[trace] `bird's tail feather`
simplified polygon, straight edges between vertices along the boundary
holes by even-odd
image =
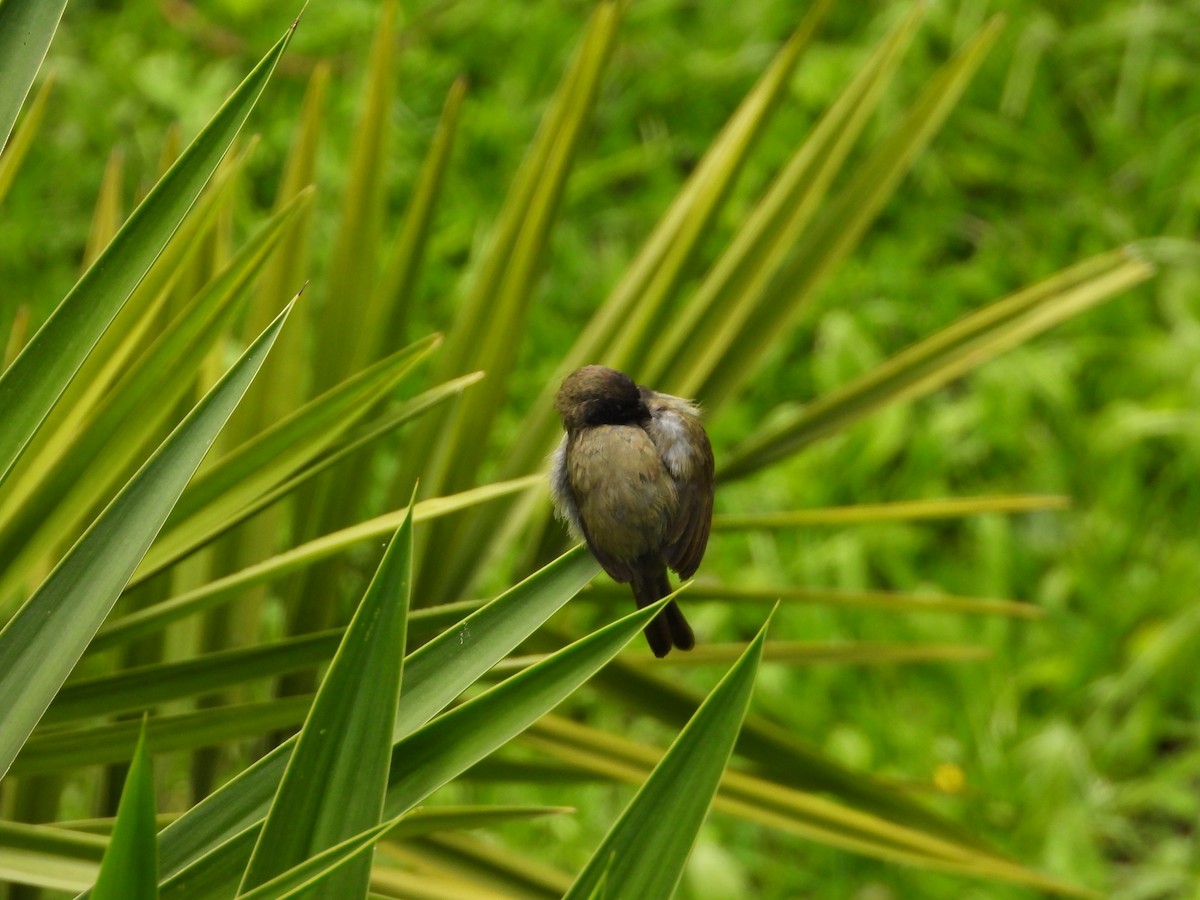
[[[693,649],[695,642],[694,635],[677,603],[673,599],[643,630],[654,656],[662,658],[674,647],[684,650]],[[651,604],[672,592],[665,567],[650,567],[635,569],[631,585],[639,609]]]

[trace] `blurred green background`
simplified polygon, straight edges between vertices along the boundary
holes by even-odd
[[[842,761],[928,793],[930,802],[1025,862],[1126,899],[1200,896],[1200,698],[1192,662],[1200,645],[1200,558],[1195,535],[1200,516],[1200,279],[1192,247],[1200,201],[1200,2],[935,2],[899,75],[898,96],[912,96],[943,57],[997,11],[1007,16],[1005,31],[960,105],[862,244],[712,436],[718,455],[752,431],[782,396],[802,403],[989,300],[1109,247],[1149,237],[1160,275],[921,401],[889,410],[718,496],[718,512],[744,512],[967,495],[1029,493],[1068,494],[1069,511],[927,523],[715,535],[701,573],[724,582],[913,590],[933,585],[953,594],[1032,600],[1048,614],[1035,622],[788,606],[779,612],[773,638],[981,642],[993,655],[983,662],[894,667],[763,667],[754,702]],[[74,0],[46,61],[58,80],[36,148],[0,211],[0,323],[26,302],[39,320],[76,279],[97,191],[111,149],[124,156],[126,203],[152,182],[166,131],[176,122],[190,138],[278,34],[292,11],[258,0],[132,4]],[[668,0],[632,0],[556,232],[513,384],[513,417],[502,442],[719,128],[803,14],[794,2],[760,0],[727,5]],[[440,0],[403,3],[393,150],[386,177],[390,213],[402,211],[451,82],[465,73],[469,90],[411,336],[440,328],[456,307],[457,279],[488,227],[590,10],[588,2]],[[683,893],[690,897],[1025,897],[1030,891],[899,868],[753,828],[714,813],[693,856]],[[268,210],[309,71],[322,58],[335,67],[318,170],[315,271],[324,264],[351,140],[377,4],[317,2],[310,5],[280,71],[249,126],[263,138],[252,162],[262,188],[239,199],[249,219]],[[731,225],[908,3],[835,4],[729,208]],[[521,828],[541,835],[549,862],[577,869],[629,790],[593,786],[534,798],[579,807],[578,816]],[[765,609],[705,604],[688,613],[704,641],[747,639]]]

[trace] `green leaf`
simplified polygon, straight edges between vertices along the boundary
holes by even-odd
[[[3,146],[3,151],[0,155],[0,203],[3,203],[20,167],[32,145],[45,113],[55,82],[54,74],[50,73],[44,80],[20,125],[15,131],[10,142]]]
[[[101,337],[10,474],[9,487],[51,465],[70,448],[78,431],[84,426],[115,385],[160,330],[166,320],[169,300],[184,271],[189,270],[219,218],[235,197],[249,153],[235,148],[224,160],[171,239]],[[282,304],[277,302],[269,324]]]
[[[395,0],[386,0],[381,6],[370,55],[369,69],[362,93],[364,100],[355,129],[340,217],[329,258],[328,295],[317,314],[313,336],[319,351],[313,354],[312,375],[316,389],[325,390],[353,373],[363,361],[362,348],[367,341],[374,341],[377,336],[364,331],[372,320],[369,314],[345,315],[345,298],[369,298],[377,275],[382,219],[387,192],[383,183],[396,80],[393,74],[397,43]]]
[[[397,716],[395,738],[400,740],[429,720],[528,637],[599,573],[599,565],[581,544],[414,652],[406,664],[405,697]]]
[[[514,736],[571,693],[576,688],[625,645],[650,616],[644,609],[593,634],[442,716],[397,743],[392,752],[391,779],[384,808],[390,816],[400,817],[431,792]],[[204,877],[203,868],[226,870],[238,859],[240,839],[234,838],[207,861],[202,858],[184,878]],[[174,896],[196,896],[194,885]],[[653,613],[662,603],[646,608]]]
[[[93,642],[92,650],[98,650],[159,629],[180,618],[208,610],[230,599],[249,587],[270,581],[343,551],[348,547],[392,533],[407,513],[407,509],[401,509],[316,539],[244,569],[142,610],[107,623]],[[422,522],[542,484],[543,476],[532,476],[524,479],[486,486],[447,497],[429,499],[416,504],[414,521]]]
[[[747,711],[766,636],[765,625],[740,658],[699,707],[579,875],[563,900],[581,900],[590,896],[603,877],[606,883],[606,893],[614,897],[670,898],[674,893],[697,835],[707,815]]]
[[[15,121],[35,78],[55,33],[68,0],[6,0],[0,6],[0,79],[0,149],[5,149]]]
[[[69,679],[55,698],[42,720],[41,725],[59,724],[153,707],[165,702],[195,695],[212,693],[224,688],[305,668],[312,668],[332,658],[344,633],[341,628],[271,643],[210,653],[179,661],[146,665],[87,679]]]
[[[485,828],[491,825],[542,817],[570,814],[576,812],[572,807],[519,805],[485,805],[459,806],[440,805],[418,807],[403,816],[386,835],[390,839],[407,839],[447,831],[465,831]],[[54,828],[61,832],[72,832],[84,837],[94,834],[111,834],[115,819],[109,817],[56,822]],[[157,817],[163,828],[177,818],[173,813]],[[6,846],[6,839],[0,822],[0,847]],[[95,852],[95,858],[99,859],[101,854]]]
[[[385,806],[388,815],[398,815],[412,808],[429,794],[514,737],[572,693],[611,660],[675,594],[609,624],[437,718],[400,740],[393,749],[392,775]]]
[[[405,661],[404,701],[398,710],[397,727],[410,730],[429,720],[474,682],[476,666],[490,667],[514,649],[599,572],[599,566],[582,545],[527,578],[464,622],[464,627],[453,633],[473,640],[474,652],[468,657],[473,667],[456,663],[460,651],[453,639],[424,646]],[[202,872],[204,855],[249,858],[256,823],[264,816],[295,742],[288,741],[249,767],[163,830],[160,845],[164,895],[173,880],[177,887],[176,897],[187,897]],[[223,844],[228,856],[219,854]]]
[[[309,463],[361,420],[373,405],[389,393],[401,379],[432,354],[442,343],[441,335],[433,334],[415,342],[373,365],[353,375],[224,456],[210,467],[189,487],[172,516],[173,523],[194,515],[197,511],[230,491],[236,491],[236,496],[227,503],[231,509],[245,503]],[[284,460],[273,467],[267,464],[281,456]]]
[[[595,885],[587,896],[589,900],[605,900],[607,895],[608,875],[608,864],[606,864],[595,881]]]
[[[520,344],[517,338],[523,326],[549,236],[579,139],[587,124],[612,48],[621,11],[618,3],[602,2],[595,7],[580,47],[555,96],[553,104],[514,181],[514,187],[501,214],[489,256],[448,342],[446,363],[460,370],[479,368],[489,373],[481,388],[468,395],[458,411],[436,465],[437,471],[448,466],[443,484],[458,490],[471,484],[487,449],[487,436],[504,397]],[[454,566],[441,566],[441,572],[453,572]]]
[[[392,818],[400,817],[433,791],[511,739],[572,693],[623,648],[670,598],[666,599],[606,626],[409,734],[393,747],[390,780],[384,810]],[[162,887],[164,900],[176,897],[218,897],[227,889],[226,878],[250,852],[248,840],[253,830],[253,820],[235,822],[221,814],[220,840],[205,841],[212,849],[173,876]],[[255,775],[254,794],[269,775],[263,765]],[[237,802],[245,813],[247,780],[242,782],[241,796],[228,802]],[[407,684],[400,705],[399,718],[403,718],[409,695]],[[438,675],[457,682],[455,669],[443,669]],[[417,705],[424,708],[426,703],[418,696]]]
[[[967,497],[852,505],[848,506],[758,513],[720,514],[713,517],[712,530],[771,530],[818,525],[827,526],[897,521],[921,521],[989,514],[1018,513],[1067,509],[1071,498],[1058,495],[1004,495],[984,497]]]
[[[387,838],[395,840],[422,836],[443,831],[461,831],[482,828],[492,825],[534,818],[574,813],[571,807],[522,806],[504,806],[434,806],[420,807],[405,814],[387,833]]]
[[[247,514],[246,510],[260,508],[261,497],[279,498],[277,487],[326,452],[367,416],[401,379],[440,345],[440,336],[433,335],[415,343],[344,381],[262,432],[209,467],[190,484],[169,519],[164,532],[148,554],[130,584],[140,583],[228,528]]]
[[[151,717],[147,723],[147,734],[159,753],[215,746],[228,741],[261,736],[276,730],[293,729],[304,721],[312,700],[311,695],[204,708],[192,712]],[[10,769],[14,776],[59,772],[78,767],[130,760],[139,732],[139,722],[119,721],[94,727],[38,730],[28,740]]]
[[[484,378],[486,374],[480,371],[467,374],[436,386],[359,426],[342,441],[330,448],[329,453],[291,479],[277,487],[264,497],[263,502],[272,502],[371,443],[440,404],[456,397],[467,388]]]
[[[397,3],[390,0],[380,5],[357,122],[353,130],[345,187],[340,202],[340,214],[329,255],[325,302],[316,310],[307,373],[315,390],[325,389],[359,369],[372,359],[368,349],[381,342],[390,348],[389,336],[370,332],[378,324],[372,309],[376,298],[387,191],[383,187],[382,161],[387,159],[395,88],[396,24]],[[372,492],[369,475],[372,469],[365,455],[358,465],[341,465],[324,477],[305,485],[289,508],[293,539],[303,541],[354,522],[366,509],[362,500]],[[289,591],[294,597],[287,610],[286,629],[293,634],[323,629],[334,623],[333,610],[326,599],[338,590],[345,563],[340,559],[314,565],[290,579]],[[312,691],[312,678],[299,675],[283,679],[278,689],[283,692]],[[410,482],[394,500],[394,505],[407,498],[413,486]],[[345,315],[348,299],[359,307],[355,315]]]
[[[164,429],[164,424],[195,385],[197,371],[221,338],[247,286],[298,209],[311,199],[311,191],[270,219],[224,268],[156,338],[105,396],[88,421],[73,434],[71,443],[54,463],[41,470],[39,479],[11,479],[3,507],[7,515],[0,533],[0,556],[9,560],[9,568],[0,579],[0,597],[22,582],[26,567],[78,535],[90,512],[108,498]]]
[[[6,881],[59,890],[81,890],[94,884],[108,841],[107,837],[68,830],[63,827],[0,821],[0,871]]]
[[[365,334],[374,341],[370,348],[370,359],[386,351],[386,341],[403,340],[408,330],[412,300],[424,260],[425,252],[454,143],[461,107],[466,91],[466,79],[460,76],[453,84],[445,102],[437,130],[416,182],[390,257],[380,279],[375,298],[366,311],[368,318]]]
[[[263,362],[290,309],[290,304],[137,472],[0,633],[0,695],[9,698],[0,712],[0,778],[7,769],[95,634],[202,459]]]
[[[394,823],[390,821],[376,826],[309,857],[298,864],[248,892],[236,894],[237,900],[274,900],[292,896],[322,884],[330,876],[338,872],[361,855],[366,854]],[[327,896],[344,898],[345,894],[332,893]]]
[[[762,303],[778,303],[779,297],[768,296],[778,270],[796,246],[804,242],[808,227],[879,105],[926,11],[922,4],[913,4],[861,67],[779,173],[692,297],[670,318],[640,343],[646,355],[638,370],[645,383],[663,386],[682,396],[696,396],[701,383],[732,346],[739,354],[754,355],[745,347],[727,342],[726,333],[735,333]],[[714,409],[713,398],[705,397],[706,410]]]
[[[926,592],[917,593],[896,591],[803,587],[784,584],[760,586],[730,586],[699,582],[689,588],[688,599],[692,602],[704,600],[741,604],[753,602],[773,603],[778,600],[787,603],[811,604],[838,607],[879,609],[894,612],[934,612],[1005,616],[1029,619],[1040,618],[1045,614],[1041,608],[1031,603],[997,598],[981,598]],[[600,583],[584,594],[582,598],[608,601],[625,598],[628,594],[617,585]]]
[[[767,643],[762,654],[765,661],[797,665],[828,664],[881,665],[932,662],[973,661],[988,658],[992,653],[987,647],[965,644],[935,644],[851,641],[830,642],[820,641],[779,641]],[[731,662],[739,658],[746,647],[741,643],[715,644],[703,643],[686,653],[672,654],[660,662],[647,651],[631,651],[623,657],[622,662],[638,667],[665,666],[685,668]],[[544,658],[544,653],[510,657],[493,667],[491,673],[502,674],[519,670]]]
[[[511,893],[498,893],[493,886],[465,880],[460,873],[450,874],[441,868],[433,869],[416,864],[411,868],[387,867],[375,866],[372,871],[372,885],[375,890],[368,896],[370,900],[387,900],[398,897],[420,897],[424,900],[509,900]],[[541,893],[532,895],[540,900],[552,900],[562,892]],[[386,847],[389,859],[397,856],[395,843]],[[418,851],[414,849],[411,854],[414,858]]]
[[[14,463],[91,350],[178,227],[248,117],[292,35],[294,24],[252,71],[138,207],[100,257],[73,288],[0,379],[0,420],[6,424],[0,431],[0,485],[5,480]],[[12,3],[6,1],[0,9],[13,16],[43,4],[22,0]],[[5,38],[26,39],[23,29],[4,28]]]
[[[412,515],[411,511],[394,536],[326,674],[301,731],[238,891],[247,892],[333,845],[379,823],[388,777],[392,733],[400,690],[411,582]],[[360,865],[344,870],[324,889],[337,896],[354,897],[366,892],[369,869]]]
[[[935,76],[907,114],[854,171],[849,183],[823,210],[789,259],[772,273],[772,281],[751,314],[737,326],[713,334],[709,352],[720,359],[689,392],[715,408],[732,396],[766,356],[762,351],[774,342],[778,334],[790,330],[805,298],[811,296],[857,244],[913,162],[937,132],[978,69],[999,32],[999,19],[993,19]]]
[[[124,219],[122,198],[124,177],[124,156],[120,150],[114,149],[110,154],[101,182],[83,257],[84,270],[96,259],[118,231]]]
[[[751,822],[822,843],[887,860],[982,877],[999,878],[1060,893],[1090,896],[1087,890],[1023,867],[972,843],[949,840],[927,830],[904,827],[812,794],[730,768],[721,775],[720,790],[713,803],[716,807]],[[532,728],[526,742],[543,751],[618,779],[638,783],[661,759],[660,750],[554,716],[546,716]]]
[[[766,643],[763,654],[764,661],[805,665],[818,664],[889,665],[911,663],[974,661],[988,658],[992,652],[986,647],[967,644],[896,643],[890,642],[855,641],[827,642],[782,641]],[[724,662],[737,658],[744,646],[738,644],[704,644],[696,647],[694,652],[672,655],[669,663],[686,667]],[[652,659],[650,653],[631,655],[631,662],[648,665]]]
[[[816,748],[767,718],[751,714],[744,723],[737,745],[737,754],[754,764],[760,773],[791,789],[832,795],[849,806],[914,831],[926,832],[960,844],[978,844],[968,830],[946,818],[931,812],[905,792],[869,774],[852,770],[832,760]],[[611,697],[660,720],[670,726],[679,727],[689,719],[703,699],[701,693],[665,678],[648,667],[633,665],[619,659],[604,670],[592,684]]]
[[[146,745],[145,719],[122,792],[114,828],[92,892],[94,900],[158,900],[157,834],[155,800],[152,769]]]
[[[755,432],[754,436],[726,456],[718,470],[718,479],[729,480],[743,477],[792,454],[813,441],[858,420],[881,407],[926,394],[1006,350],[1149,277],[1154,269],[1145,261],[1121,249],[1080,263],[1038,284],[990,304],[912,346],[843,387]]]
[[[396,841],[393,833],[388,835],[385,858],[427,876],[443,875],[449,881],[457,881],[463,885],[462,894],[468,894],[467,885],[475,886],[481,898],[491,899],[498,892],[503,897],[560,898],[572,882],[571,874],[542,860],[543,854],[536,846],[532,854],[522,852],[493,840],[460,833],[443,833]],[[385,869],[376,862],[372,880],[385,888],[386,882],[379,879],[379,873],[395,869]]]
[[[434,406],[451,399],[483,377],[483,373],[473,373],[431,389],[401,404],[394,409],[370,417],[370,422],[359,426],[324,448],[324,452],[312,463],[213,524],[207,530],[187,528],[172,535],[166,534],[157,541],[131,580],[131,585],[137,584],[154,571],[168,567],[267,507],[279,501],[352,454],[415,418]],[[418,503],[418,520],[421,516],[422,505]]]
[[[309,380],[306,344],[311,332],[311,314],[305,305],[294,312],[293,323],[282,336],[270,364],[240,405],[231,421],[228,433],[238,444],[284,418],[302,405]],[[251,301],[241,332],[247,339],[259,331],[272,317],[281,300],[292,295],[309,277],[314,212],[311,206],[301,212],[297,223],[265,265],[262,277]],[[321,132],[325,124],[325,102],[331,69],[328,61],[318,61],[313,69],[275,198],[274,210],[282,209],[313,182]]]

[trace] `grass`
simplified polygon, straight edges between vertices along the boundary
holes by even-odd
[[[720,536],[701,571],[730,582],[912,590],[935,586],[951,593],[1032,600],[1048,613],[1036,623],[789,606],[779,611],[773,637],[985,643],[990,661],[901,667],[762,667],[754,703],[839,758],[936,795],[935,803],[1022,859],[1120,898],[1183,897],[1200,878],[1198,700],[1190,665],[1197,644],[1195,524],[1200,518],[1200,380],[1195,375],[1200,329],[1194,247],[1159,243],[1148,250],[1167,261],[1160,277],[913,405],[890,410],[719,496],[718,511],[741,512],[993,493],[1063,493],[1073,498],[1068,511]],[[1008,27],[964,101],[861,247],[713,436],[719,454],[754,428],[782,393],[801,403],[989,299],[1111,245],[1148,237],[1191,238],[1200,202],[1194,170],[1200,111],[1194,56],[1200,3],[1113,2],[1050,8],[1022,0],[987,4],[966,0],[933,8],[901,93],[911,97],[943,48],[999,8]],[[791,3],[766,1],[727,8],[649,0],[632,4],[543,280],[541,310],[511,387],[529,403],[581,317],[603,295],[690,166],[795,21]],[[0,219],[0,322],[18,301],[63,295],[74,279],[109,146],[124,152],[127,200],[153,174],[163,133],[176,120],[190,136],[280,27],[274,4],[225,2],[165,29],[156,8],[70,7],[49,62],[59,75],[39,160],[29,162]],[[426,3],[411,5],[399,74],[398,133],[386,191],[393,213],[402,207],[452,77],[468,74],[469,98],[423,289],[429,321],[413,323],[414,335],[436,326],[457,300],[440,274],[458,272],[506,184],[589,6],[538,1],[524,4]],[[1023,897],[1029,892],[884,865],[746,827],[717,815],[707,826],[685,882],[686,896]],[[262,120],[266,128],[255,166],[277,168],[310,61],[326,54],[336,61],[328,142],[317,169],[321,185],[340,185],[374,4],[312,4]],[[839,4],[796,79],[796,112],[777,121],[737,195],[743,205],[769,165],[781,161],[896,10]],[[582,812],[500,832],[550,846],[546,860],[574,871],[632,792],[605,786],[564,799]],[[753,635],[763,610],[708,603],[690,613],[700,634],[731,640]],[[680,677],[709,687],[717,674],[700,671]],[[601,721],[619,714],[589,700]]]

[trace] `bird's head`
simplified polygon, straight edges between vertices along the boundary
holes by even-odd
[[[556,395],[555,404],[567,431],[600,425],[628,425],[642,423],[651,417],[637,384],[622,372],[601,365],[589,365],[576,370],[565,378]]]

